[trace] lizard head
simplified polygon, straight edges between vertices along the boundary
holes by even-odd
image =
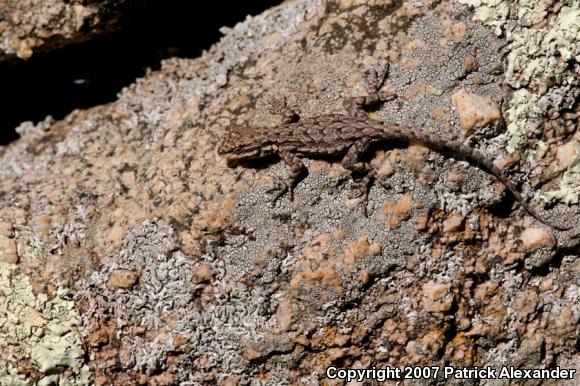
[[[263,129],[258,127],[243,127],[239,128],[230,128],[222,138],[217,148],[217,153],[225,158],[228,164],[250,159],[260,158],[268,155],[272,153],[272,147],[268,138],[265,134]]]

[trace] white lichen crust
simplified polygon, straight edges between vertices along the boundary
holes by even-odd
[[[50,300],[46,294],[34,294],[29,280],[24,274],[19,273],[16,265],[0,262],[0,333],[0,353],[10,353],[9,360],[0,359],[0,385],[32,385],[31,380],[17,368],[16,364],[21,365],[29,361],[46,375],[38,379],[38,384],[73,385],[88,385],[90,373],[84,361],[84,352],[79,331],[80,317],[71,298],[69,291],[60,287],[55,297]],[[64,379],[59,374],[66,371],[72,372],[75,376]]]
[[[578,73],[580,69],[580,0],[571,0],[562,2],[550,0],[520,0],[513,2],[502,0],[455,0],[460,3],[472,6],[474,10],[473,18],[493,28],[498,35],[504,35],[508,43],[505,76],[505,82],[515,90],[506,114],[508,131],[510,138],[507,148],[510,152],[527,147],[534,148],[538,141],[529,138],[536,138],[542,134],[543,123],[557,114],[576,109],[580,85],[580,77]],[[556,200],[568,203],[578,203],[580,194],[580,181],[575,173],[573,164],[580,162],[580,154],[571,163],[561,181],[559,189],[543,196],[548,200]],[[571,141],[580,143],[578,130],[575,136],[570,136]]]

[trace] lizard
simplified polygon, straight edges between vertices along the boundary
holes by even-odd
[[[274,127],[252,126],[230,128],[222,138],[216,152],[225,158],[229,166],[243,161],[264,158],[271,155],[276,155],[289,166],[289,175],[279,194],[289,192],[292,198],[293,190],[305,168],[300,157],[342,157],[341,165],[353,174],[363,175],[361,179],[353,184],[363,197],[363,207],[366,213],[369,188],[376,176],[376,171],[366,162],[361,159],[374,143],[393,141],[418,142],[433,150],[443,153],[452,153],[476,164],[499,179],[528,213],[542,223],[559,230],[567,230],[572,228],[553,223],[542,216],[528,204],[516,187],[491,160],[475,149],[456,140],[451,140],[407,126],[386,122],[370,117],[365,109],[383,102],[396,98],[395,94],[379,91],[385,75],[380,75],[375,71],[373,76],[367,76],[368,95],[345,99],[343,104],[348,114],[327,114],[315,117],[302,119],[285,105],[277,110],[283,115],[282,125]]]

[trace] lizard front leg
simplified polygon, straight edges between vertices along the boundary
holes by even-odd
[[[367,213],[368,197],[371,184],[377,172],[367,163],[360,160],[372,142],[368,137],[363,139],[360,139],[354,142],[349,148],[341,163],[344,168],[354,173],[364,174],[361,180],[353,183],[352,187],[359,191],[359,195],[363,197],[363,210],[366,217]]]
[[[270,104],[270,108],[269,111],[273,114],[279,115],[282,117],[281,121],[281,125],[286,125],[286,124],[298,122],[300,119],[300,115],[294,110],[288,106],[285,96],[283,99],[279,99],[274,101]]]
[[[295,154],[287,150],[283,149],[278,149],[277,153],[282,160],[290,167],[288,178],[285,182],[278,180],[277,183],[277,187],[272,190],[279,190],[279,192],[275,198],[274,202],[283,194],[289,191],[291,200],[293,200],[293,196],[294,188],[298,181],[300,176],[306,169],[300,158]]]

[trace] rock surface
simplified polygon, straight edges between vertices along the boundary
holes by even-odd
[[[131,4],[137,2],[133,0],[103,0],[97,1],[75,0],[70,1],[60,0],[0,0],[0,61],[16,56],[22,59],[28,59],[36,52],[54,49],[69,44],[85,41],[99,34],[117,29],[124,10],[126,11]]]
[[[532,219],[507,197],[501,184],[476,166],[450,159],[419,146],[379,148],[370,161],[382,178],[371,190],[367,218],[363,215],[359,199],[351,199],[350,175],[334,161],[305,159],[310,174],[297,186],[293,203],[286,195],[273,204],[269,190],[276,176],[286,176],[287,168],[278,161],[259,168],[228,168],[214,151],[221,135],[232,125],[276,125],[281,118],[268,112],[270,104],[283,98],[304,116],[342,111],[341,98],[364,94],[363,72],[388,60],[392,68],[386,85],[400,96],[372,112],[378,117],[457,139],[463,132],[451,97],[461,89],[492,101],[503,111],[510,108],[510,93],[502,84],[502,48],[506,42],[473,18],[470,9],[453,1],[295,0],[223,31],[224,38],[198,59],[169,59],[157,70],[121,92],[116,102],[73,113],[63,120],[23,124],[17,129],[23,137],[0,151],[0,318],[0,384],[203,385],[345,384],[324,378],[327,366],[363,368],[412,365],[541,368],[579,368],[578,340],[580,267],[578,256],[578,226],[567,232],[554,231]],[[474,127],[470,143],[492,158],[508,158],[502,125]],[[511,163],[512,177],[530,191],[529,177],[558,164],[556,154],[561,143],[552,140],[542,162]],[[549,211],[563,221],[575,221],[575,207],[559,205]],[[565,144],[578,133],[565,133]]]

